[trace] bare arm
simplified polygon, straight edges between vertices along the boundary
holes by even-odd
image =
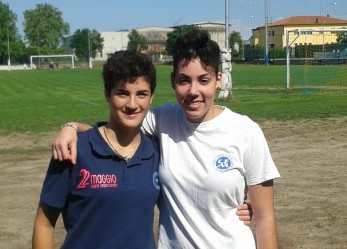
[[[278,247],[277,232],[275,219],[274,204],[273,181],[271,180],[258,185],[249,186],[249,194],[253,212],[256,217],[256,240],[258,249],[277,249]]]
[[[71,126],[66,126],[62,128],[61,129],[54,142],[52,145],[52,154],[54,159],[61,161],[65,160],[69,160],[74,164],[76,163],[76,159],[77,153],[76,154],[77,138],[77,131],[79,132],[85,131],[91,128],[92,127],[90,125],[76,122],[70,122],[67,124],[71,124],[73,125]],[[77,130],[75,128],[71,127],[74,126],[78,128]]]
[[[35,220],[32,241],[32,249],[54,249],[54,230],[56,222],[60,213],[60,210],[46,205],[40,202],[37,212]]]

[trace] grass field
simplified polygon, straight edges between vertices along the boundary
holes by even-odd
[[[83,122],[92,123],[98,120],[106,120],[108,111],[103,95],[103,90],[100,67],[93,69],[76,69],[21,71],[0,71],[0,133],[17,132],[42,132],[55,130],[61,124],[67,121],[76,120]],[[226,105],[237,112],[248,115],[256,120],[265,119],[285,120],[305,118],[318,118],[342,116],[347,115],[347,91],[346,87],[336,90],[306,87],[300,88],[294,88],[289,92],[285,91],[285,66],[254,66],[234,65],[233,70],[233,93],[231,98],[218,104]],[[171,87],[169,78],[171,66],[157,66],[158,83],[153,106],[175,101],[174,93]],[[321,73],[330,74],[337,73],[341,67],[320,67],[313,75],[317,76],[317,81],[323,77]],[[302,74],[305,74],[306,66],[301,66]],[[310,80],[315,82],[315,78]]]
[[[234,111],[248,115],[259,123],[267,139],[272,155],[282,177],[275,182],[275,204],[279,243],[279,249],[307,249],[318,248],[341,249],[347,248],[347,199],[346,194],[347,184],[345,175],[347,162],[347,87],[341,80],[345,74],[343,67],[327,67],[310,68],[303,66],[294,69],[302,72],[295,79],[296,84],[291,91],[285,91],[285,66],[248,66],[234,65],[233,70],[234,85],[232,97],[225,101],[216,103],[228,106]],[[33,224],[40,191],[51,153],[51,143],[58,131],[58,127],[63,123],[74,120],[90,123],[108,118],[108,108],[104,100],[100,67],[95,69],[16,71],[0,71],[0,180],[1,184],[0,199],[0,248],[15,249],[30,249]],[[169,82],[170,66],[158,66],[158,85],[153,106],[175,101],[174,93]],[[59,248],[65,237],[65,230],[60,218],[55,230],[55,247]],[[154,217],[157,225],[158,216]],[[309,86],[316,81],[315,86]]]

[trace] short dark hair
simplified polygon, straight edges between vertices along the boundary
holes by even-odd
[[[209,66],[215,69],[216,75],[219,71],[220,59],[220,49],[217,43],[211,39],[208,32],[204,30],[191,30],[178,38],[174,46],[173,53],[174,72],[176,72],[179,63],[182,59],[189,60],[199,57],[201,62],[205,67]]]
[[[114,86],[115,86],[127,83],[127,82],[132,83],[139,77],[143,77],[150,85],[151,94],[153,95],[155,90],[156,84],[156,71],[154,66],[150,58],[146,55],[142,53],[136,51],[130,50],[116,51],[107,61],[104,65],[102,75],[104,83],[104,90],[106,95],[109,96]]]

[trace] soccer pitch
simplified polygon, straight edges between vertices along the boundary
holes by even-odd
[[[346,185],[345,174],[341,174],[347,164],[346,151],[347,121],[347,91],[344,87],[333,89],[306,87],[299,87],[287,92],[285,88],[285,67],[269,66],[254,66],[234,65],[233,70],[234,88],[230,99],[217,103],[228,107],[237,112],[248,115],[261,126],[267,139],[273,157],[282,176],[275,184],[275,204],[279,244],[279,248],[326,248],[337,249],[346,245],[346,228],[345,209],[346,197],[345,193]],[[3,237],[0,241],[0,248],[18,249],[27,248],[31,242],[33,222],[40,192],[51,153],[50,146],[61,125],[67,121],[80,121],[92,124],[99,121],[108,119],[108,108],[104,99],[100,67],[95,69],[15,71],[0,71],[0,157],[2,172],[0,179],[4,188],[0,205]],[[171,66],[158,66],[158,81],[153,106],[169,102],[175,102],[174,92],[170,83]],[[59,247],[65,237],[65,230],[60,218],[55,228],[55,247]],[[154,230],[157,235],[158,216],[156,214]]]
[[[103,86],[101,76],[101,67],[92,69],[77,69],[6,71],[0,71],[0,112],[1,118],[0,133],[17,132],[44,132],[56,130],[59,125],[67,121],[76,120],[92,124],[97,121],[108,119],[108,109],[103,94]],[[227,106],[237,112],[247,115],[256,120],[272,119],[279,120],[347,116],[347,85],[329,84],[337,87],[328,87],[322,83],[319,83],[325,87],[314,86],[306,80],[298,83],[293,83],[293,88],[288,92],[285,88],[286,81],[285,66],[241,65],[234,65],[232,70],[233,86],[231,98],[221,102],[217,100],[216,103]],[[157,69],[157,86],[152,107],[169,102],[175,102],[175,95],[170,83],[170,74],[172,66],[160,65]],[[331,67],[321,67],[313,74],[311,82],[322,82],[318,80],[327,75],[332,79],[341,76],[341,66]],[[305,71],[314,69],[297,66],[305,77]],[[293,76],[294,82],[299,80]]]

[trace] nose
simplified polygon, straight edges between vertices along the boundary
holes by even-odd
[[[136,109],[137,107],[137,101],[135,96],[129,96],[129,98],[127,104],[126,103],[126,108],[131,109]]]
[[[198,90],[199,86],[198,82],[191,82],[189,90],[189,94],[193,96],[199,95],[198,94]]]

